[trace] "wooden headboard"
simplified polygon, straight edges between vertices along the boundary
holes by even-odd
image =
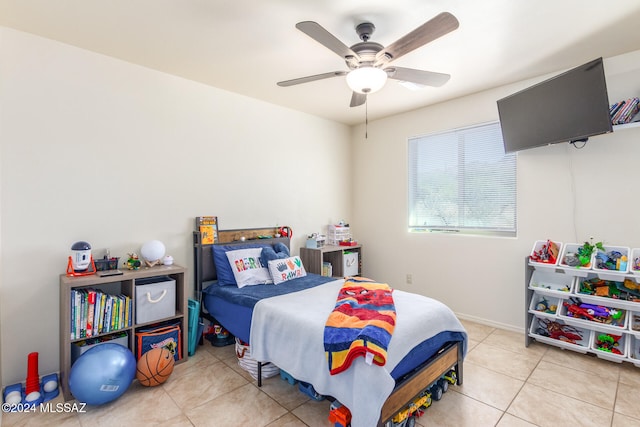
[[[203,283],[217,279],[215,264],[213,258],[213,247],[217,245],[236,245],[240,247],[243,245],[258,244],[268,244],[283,243],[290,249],[290,241],[289,237],[274,237],[277,232],[277,228],[271,227],[269,228],[256,228],[225,230],[218,230],[218,241],[213,244],[201,244],[200,237],[200,233],[196,231],[193,232],[194,253],[194,275],[195,297],[201,302]]]

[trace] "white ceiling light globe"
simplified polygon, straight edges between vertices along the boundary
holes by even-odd
[[[149,263],[154,263],[158,261],[164,257],[166,249],[163,243],[157,240],[153,240],[145,243],[141,248],[140,253],[143,259]]]
[[[368,94],[376,92],[382,88],[386,82],[387,78],[387,74],[383,69],[367,66],[350,71],[347,75],[346,79],[348,86],[355,92],[363,94]]]

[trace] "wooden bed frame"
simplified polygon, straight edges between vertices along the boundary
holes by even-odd
[[[463,342],[453,342],[447,344],[435,355],[430,358],[409,374],[397,381],[395,388],[382,407],[378,427],[388,427],[392,425],[391,419],[400,411],[407,407],[411,402],[422,394],[444,375],[452,369],[456,374],[456,381],[459,386],[463,383]],[[194,252],[195,296],[200,301],[201,311],[201,316],[210,320],[214,320],[204,309],[202,298],[203,283],[217,278],[213,261],[213,246],[217,244],[234,245],[241,245],[249,243],[267,243],[274,244],[279,241],[289,247],[289,238],[276,237],[268,239],[259,238],[265,236],[274,236],[278,230],[271,228],[262,228],[223,230],[218,230],[218,241],[214,244],[204,245],[200,244],[200,236],[198,232],[193,232]],[[261,370],[261,364],[258,364],[258,386],[262,385]]]

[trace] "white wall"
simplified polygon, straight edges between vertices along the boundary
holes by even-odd
[[[566,143],[529,150],[518,154],[518,231],[517,238],[498,238],[431,233],[415,234],[407,232],[407,138],[414,136],[498,120],[496,100],[534,83],[541,78],[479,93],[405,114],[369,123],[367,140],[362,126],[353,129],[352,156],[354,160],[353,179],[353,216],[350,221],[356,237],[364,244],[363,268],[366,275],[386,281],[396,287],[440,299],[461,316],[512,329],[524,329],[524,259],[530,252],[535,241],[550,238],[562,242],[582,242],[592,236],[612,245],[640,247],[640,230],[633,215],[640,207],[640,198],[636,195],[637,161],[640,156],[640,127],[590,138],[585,148],[578,150]],[[604,61],[611,103],[640,94],[640,51]],[[413,284],[406,284],[406,274],[413,274]]]
[[[288,225],[294,230],[293,251],[305,242],[304,236],[332,219],[351,216],[349,195],[333,191],[349,179],[349,128],[338,124],[20,32],[0,26],[0,230],[1,272],[0,291],[1,377],[4,385],[25,380],[27,353],[40,352],[40,375],[58,371],[59,275],[65,271],[71,244],[81,239],[91,243],[96,256],[101,257],[105,248],[122,258],[152,238],[162,240],[177,263],[192,268],[191,235],[195,215],[218,215],[222,229]]]

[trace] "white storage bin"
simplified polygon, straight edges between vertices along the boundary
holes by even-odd
[[[640,334],[640,312],[635,312],[629,311],[628,313],[629,317],[629,321],[628,322],[629,326],[629,330],[633,332],[638,332],[636,333]]]
[[[571,290],[573,284],[574,278],[573,276],[561,273],[536,269],[533,272],[529,284],[529,288],[534,290],[538,293],[549,295],[560,296],[560,297],[568,294]]]
[[[628,345],[627,346],[627,355],[631,362],[635,364],[638,367],[640,367],[640,337],[632,334],[627,336]]]
[[[640,248],[635,248],[631,250],[631,252],[628,263],[629,265],[629,272],[636,275],[640,275]]]
[[[551,317],[555,317],[560,304],[562,300],[560,298],[549,296],[542,294],[534,293],[530,303],[529,312],[533,313],[540,316]]]
[[[581,327],[569,325],[565,322],[559,319],[554,319],[534,316],[530,326],[529,335],[539,341],[563,348],[568,349],[582,353],[587,353],[590,343],[592,331]]]
[[[590,349],[600,358],[620,363],[626,358],[628,353],[627,344],[627,336],[624,334],[613,334],[596,330],[594,330],[591,339]],[[612,348],[615,350],[605,350],[605,348]],[[614,345],[611,344],[613,341]]]
[[[578,325],[583,325],[590,328],[597,327],[602,330],[611,331],[616,331],[613,333],[619,333],[618,331],[627,328],[627,324],[628,318],[626,310],[609,307],[602,305],[597,305],[598,309],[604,309],[608,311],[614,310],[622,314],[617,318],[611,318],[608,323],[592,320],[587,317],[583,317],[579,315],[572,314],[570,308],[565,305],[565,303],[572,305],[571,301],[564,300],[559,304],[558,315],[571,324]],[[589,310],[589,308],[584,306],[578,308]],[[586,303],[582,303],[588,305],[595,305],[597,304]],[[595,317],[598,317],[597,314],[591,314]]]
[[[357,276],[359,273],[359,252],[349,252],[345,251],[343,254],[343,272],[345,277],[352,276]]]
[[[560,242],[549,240],[539,240],[534,243],[529,260],[532,265],[539,266],[547,266],[552,267],[557,265],[560,259],[562,248],[562,242]],[[555,254],[555,259],[545,260],[547,261],[539,260],[535,260],[535,255],[545,251],[545,250],[551,254],[551,255]],[[552,247],[549,249],[546,247]]]
[[[597,250],[595,251],[592,263],[593,270],[596,271],[599,277],[606,280],[618,280],[620,281],[625,280],[620,275],[628,274],[630,261],[630,248],[628,247],[613,246],[603,245],[605,251]],[[604,266],[598,266],[597,255],[599,253],[609,254],[614,251],[620,253],[627,258],[626,264],[620,266],[620,268],[615,269],[601,268]]]
[[[583,244],[575,243],[568,243],[563,245],[563,246],[559,262],[558,263],[559,266],[568,268],[571,274],[575,276],[579,276],[586,277],[592,265],[592,259],[587,265],[581,266],[571,266],[567,264],[565,259],[567,255],[573,253],[577,253],[578,249],[583,246]]]
[[[327,243],[330,245],[339,245],[340,242],[351,239],[350,227],[346,226],[341,226],[337,225],[329,224],[327,228]]]
[[[136,302],[136,323],[146,323],[170,317],[175,316],[176,298],[176,281],[168,277],[155,277],[152,278],[136,280],[135,292]]]

